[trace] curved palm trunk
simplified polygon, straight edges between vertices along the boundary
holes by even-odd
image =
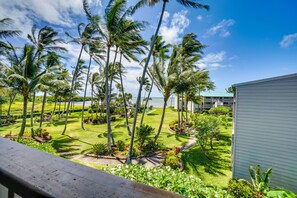
[[[107,144],[110,154],[112,151],[111,144],[112,132],[110,120],[110,107],[109,92],[108,75],[109,58],[110,54],[110,46],[107,46],[107,57],[106,61],[105,76],[105,84],[106,88],[105,92],[106,96],[105,95],[106,105],[106,112],[107,130],[108,137],[107,140]]]
[[[81,126],[83,130],[85,130],[84,125],[84,114],[85,102],[87,89],[89,78],[90,69],[92,57],[90,54],[89,64],[88,68],[87,77],[85,85],[85,88],[83,102],[82,113],[82,117]]]
[[[125,117],[126,125],[129,137],[131,134],[129,123],[128,118],[127,106],[126,99],[123,86],[122,72],[121,68],[119,74],[120,75],[121,91],[123,99],[124,108],[125,112]],[[121,66],[122,53],[120,56],[120,64]]]
[[[42,124],[44,120],[44,111],[46,99],[47,94],[46,90],[44,93],[42,107],[40,118],[39,129],[42,129]]]
[[[141,98],[141,94],[145,76],[147,72],[148,65],[152,54],[156,39],[157,36],[161,25],[165,9],[167,1],[163,1],[162,9],[160,17],[156,31],[151,45],[147,60],[146,60],[143,71],[142,78],[139,89],[137,98],[135,111],[132,128],[131,137],[128,153],[127,159],[126,162],[127,164],[131,164],[131,159],[133,146],[134,140],[134,135],[136,126],[138,111],[140,103]]]
[[[185,99],[186,111],[186,124],[188,124],[188,101],[189,100]]]
[[[27,108],[28,102],[28,96],[24,96],[23,110],[23,114],[22,123],[19,135],[19,137],[22,137],[24,133],[26,125]]]
[[[152,80],[152,84],[148,93],[147,100],[145,101],[144,108],[144,112],[143,110],[141,120],[140,123],[140,127],[143,123],[144,118],[145,114],[145,111],[147,107],[151,92],[152,92],[153,85],[153,81]]]
[[[74,87],[75,76],[74,76],[73,76],[72,80],[70,93],[69,100],[67,106],[66,114],[65,123],[64,129],[62,133],[62,135],[64,135],[66,131],[68,122],[69,112],[70,104],[72,99],[72,95]],[[79,59],[80,60],[83,49],[83,45],[82,44],[79,56],[77,62],[75,69],[74,75],[76,75],[75,74],[79,63]]]
[[[155,144],[159,136],[162,129],[162,127],[165,115],[166,110],[167,102],[168,99],[165,99],[164,97],[164,102],[162,115],[160,123],[157,134],[156,135],[154,138],[154,144]]]
[[[34,91],[33,96],[32,103],[31,112],[30,121],[31,135],[33,138],[34,134],[34,125],[33,127],[34,124],[34,120],[33,122],[34,116],[33,117],[34,112],[35,100],[35,96],[36,94]]]
[[[10,99],[9,106],[8,107],[6,119],[6,123],[8,123],[8,120],[10,116],[11,106],[16,96],[16,92]]]

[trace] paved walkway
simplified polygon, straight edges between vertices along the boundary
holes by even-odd
[[[96,158],[91,156],[85,155],[72,155],[68,153],[64,153],[64,156],[66,156],[71,159],[75,159],[84,162],[96,165],[107,165],[105,166],[112,165],[125,164],[125,160],[123,159],[116,159]],[[142,157],[131,160],[133,164],[141,164],[149,168],[162,166],[162,162],[165,157],[165,156],[162,151],[148,157]],[[180,152],[182,152],[190,148],[196,144],[196,139],[194,135],[191,135],[188,142],[183,146],[181,148]]]

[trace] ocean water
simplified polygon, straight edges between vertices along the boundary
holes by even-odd
[[[161,97],[152,97],[152,100],[149,100],[148,105],[148,106],[159,107],[159,108],[163,107],[164,101],[163,103],[163,98]],[[167,104],[168,107],[174,105],[174,98],[173,101],[171,97],[170,97]],[[77,105],[82,106],[83,102],[76,102],[73,104]],[[91,102],[92,101],[86,101],[86,106],[90,106]],[[136,102],[136,98],[132,98],[132,102],[134,103]],[[143,101],[144,100],[140,101],[143,102]]]

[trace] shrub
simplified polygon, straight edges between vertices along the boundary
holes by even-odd
[[[180,166],[180,159],[175,155],[169,155],[164,159],[163,164],[164,166],[168,166],[172,168],[173,169],[178,169]]]
[[[219,107],[214,107],[209,110],[209,114],[216,115],[228,115],[231,110],[229,107],[223,106],[217,106]]]
[[[142,126],[136,128],[136,135],[139,141],[139,145],[141,148],[145,140],[148,136],[154,132],[154,128],[151,127],[151,126],[143,124],[144,125],[140,125]]]
[[[96,155],[104,155],[108,152],[108,148],[106,144],[98,143],[100,144],[94,144],[92,150],[92,152]]]
[[[57,153],[53,146],[52,147],[52,143],[38,143],[36,142],[32,139],[27,139],[19,138],[15,140],[18,142],[34,148],[51,154],[57,155]]]
[[[253,197],[253,186],[247,181],[246,180],[233,178],[234,179],[230,179],[228,183],[228,191],[227,189],[228,194],[232,195],[237,198],[242,198]]]
[[[124,151],[125,149],[125,142],[121,140],[118,140],[117,143],[117,147],[119,150],[120,151]]]
[[[158,150],[158,145],[156,144],[152,141],[151,141],[147,143],[142,145],[140,148],[140,149],[145,155],[150,154],[157,150]]]
[[[211,187],[206,187],[204,183],[198,178],[180,171],[174,170],[169,167],[158,168],[158,167],[151,168],[147,168],[141,165],[119,165],[113,168],[109,167],[105,168],[104,171],[128,179],[165,190],[173,192],[189,197],[226,197],[226,192],[219,188]]]

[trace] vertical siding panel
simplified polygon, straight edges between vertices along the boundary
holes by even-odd
[[[257,166],[255,165],[260,164],[263,170],[272,167],[271,182],[271,186],[284,187],[297,192],[297,75],[284,78],[275,79],[254,83],[240,84],[236,86],[235,124],[234,129],[235,130],[233,148],[233,176],[250,180],[248,169],[250,165]]]

